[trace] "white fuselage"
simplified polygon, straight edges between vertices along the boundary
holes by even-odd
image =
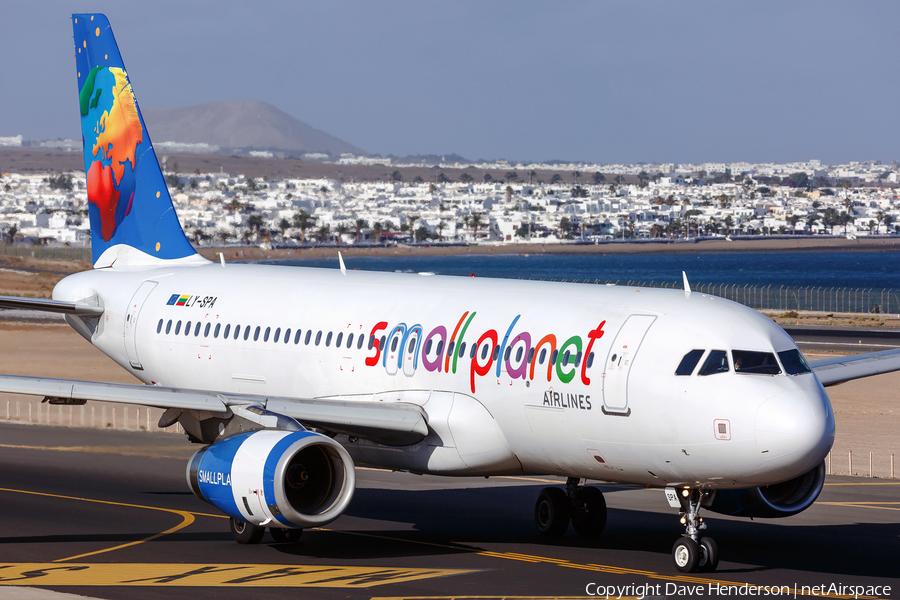
[[[93,331],[75,317],[69,321],[97,347],[146,384],[283,398],[325,398],[411,402],[425,407],[431,435],[416,446],[396,448],[339,437],[358,463],[422,472],[461,475],[513,473],[552,474],[662,486],[679,484],[715,488],[741,488],[782,482],[807,472],[823,460],[833,442],[834,418],[826,393],[813,373],[766,375],[725,372],[704,376],[675,376],[682,358],[691,350],[778,352],[797,348],[787,334],[769,319],[741,305],[714,297],[677,290],[369,272],[235,264],[98,270],[71,275],[56,286],[53,299],[75,301],[96,296],[106,311]],[[371,335],[385,343],[370,346]]]

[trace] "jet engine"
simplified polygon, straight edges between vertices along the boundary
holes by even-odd
[[[714,512],[743,517],[776,518],[792,516],[811,506],[823,488],[825,477],[825,465],[823,461],[807,473],[793,479],[773,485],[737,490],[719,490],[711,504],[705,508]]]
[[[352,460],[344,448],[327,436],[307,431],[260,430],[235,435],[197,451],[188,463],[186,474],[188,484],[195,495],[230,516],[258,526],[282,528],[300,528],[322,526],[339,517],[348,506],[355,489],[355,472]]]

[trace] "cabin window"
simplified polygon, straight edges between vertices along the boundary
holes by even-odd
[[[512,349],[512,347],[508,346],[505,351],[504,356],[504,361],[508,361],[510,357]]]
[[[270,336],[271,328],[269,327],[267,327],[264,333],[263,337],[263,341],[266,342],[267,342]]]
[[[455,346],[455,341],[451,341],[448,346],[447,355],[448,356],[453,356],[453,354]]]
[[[466,344],[467,343],[463,342],[459,344],[457,354],[459,358],[463,358],[465,354]]]
[[[368,350],[372,350],[374,346],[375,340],[375,339],[374,335],[370,335],[368,345]]]
[[[230,324],[227,324],[224,331],[223,338],[226,339],[228,338],[230,334],[231,326]]]
[[[285,330],[284,341],[285,344],[289,343],[291,335],[291,328],[289,328]],[[276,330],[276,338],[278,334]]]
[[[568,366],[569,363],[570,353],[569,351],[566,351],[563,356],[563,366]]]
[[[550,357],[550,363],[551,365],[555,365],[557,361],[558,355],[558,350],[553,350],[553,351]]]
[[[413,351],[415,347],[416,340],[415,338],[411,338],[408,345],[407,351],[410,355]]]
[[[180,334],[181,327],[182,325],[182,321],[180,320],[176,323],[174,335],[175,334],[176,335]]]
[[[354,335],[355,334],[351,333],[349,334],[348,334],[346,347],[349,349],[353,346]]]
[[[481,360],[484,361],[487,357],[488,352],[490,348],[490,344],[485,344],[482,349],[481,356]]]
[[[704,376],[727,372],[729,371],[729,367],[728,363],[727,354],[724,350],[712,350],[697,375]]]
[[[163,319],[160,319],[158,323],[157,330],[158,335],[161,332],[163,324]]]
[[[309,345],[310,343],[312,332],[311,330],[308,330],[305,337],[304,343],[305,345]]]
[[[594,356],[595,356],[593,352],[592,352],[588,355],[587,360],[587,368],[591,368],[594,360]]]
[[[703,349],[694,349],[685,354],[675,373],[676,376],[690,376],[693,372],[696,366],[705,352]]]
[[[190,322],[189,320],[185,326],[184,332],[186,336],[190,335],[192,324],[191,320]]]
[[[531,348],[528,353],[527,362],[530,363],[533,361],[534,356],[535,352],[535,348]]]
[[[239,337],[241,327],[240,325],[236,325],[234,331],[234,338],[236,341]]]
[[[436,355],[441,355],[443,349],[444,343],[443,339],[442,341],[441,339],[438,343],[436,350]]]
[[[545,361],[547,352],[546,348],[542,349],[538,359],[539,364],[543,365]]]
[[[343,332],[339,332],[335,341],[335,347],[338,348],[341,346],[343,339]]]
[[[244,330],[243,341],[247,341],[251,332],[251,326],[245,326]]]
[[[325,342],[326,347],[329,347],[332,339],[333,334],[329,331],[326,337],[326,344]]]
[[[391,348],[391,352],[395,352],[397,348],[399,341],[399,335],[392,340]]]
[[[301,330],[299,329],[295,332],[294,343],[295,345],[299,344],[299,343],[301,336]]]
[[[274,335],[273,342],[273,343],[277,343],[279,341],[280,337],[281,329],[279,328],[277,328]]]
[[[201,322],[199,321],[195,323],[194,336],[198,337],[200,333],[201,326]]]
[[[429,339],[426,344],[425,349],[425,353],[426,355],[430,354],[432,347],[433,343],[433,339]]]
[[[261,331],[261,326],[256,326],[253,336],[253,341],[258,341]]]
[[[573,362],[573,363],[577,368],[580,364],[583,353],[579,352],[575,355]]]
[[[217,339],[220,332],[221,325],[219,324],[218,323],[215,327],[213,337]]]
[[[477,353],[477,344],[473,344],[471,348],[470,355],[470,359],[474,359]]]
[[[520,346],[517,351],[515,360],[518,364],[522,359],[522,357],[524,353],[524,347]]]
[[[171,319],[167,321],[166,328],[166,334],[169,334],[172,326],[172,321]]]
[[[774,353],[739,350],[732,350],[732,356],[735,372],[740,373],[775,375],[781,374],[781,370],[776,360]]]
[[[358,336],[357,349],[361,349],[365,341],[365,337],[362,333]]]
[[[787,374],[792,375],[807,373],[812,372],[807,362],[798,349],[793,349],[777,353]]]
[[[321,330],[317,332],[315,339],[315,346],[317,346],[320,344],[322,336],[322,332]]]
[[[211,327],[211,323],[207,323],[204,329],[204,337],[208,337],[210,332]]]

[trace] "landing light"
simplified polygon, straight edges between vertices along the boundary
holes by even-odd
[[[683,497],[687,498],[690,494],[690,490],[688,489],[684,489],[682,492]]]

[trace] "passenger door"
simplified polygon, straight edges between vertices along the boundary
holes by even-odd
[[[623,325],[610,348],[605,365],[605,371],[602,377],[603,383],[603,409],[605,413],[630,414],[628,407],[628,380],[632,364],[646,334],[657,317],[652,315],[631,315]]]

